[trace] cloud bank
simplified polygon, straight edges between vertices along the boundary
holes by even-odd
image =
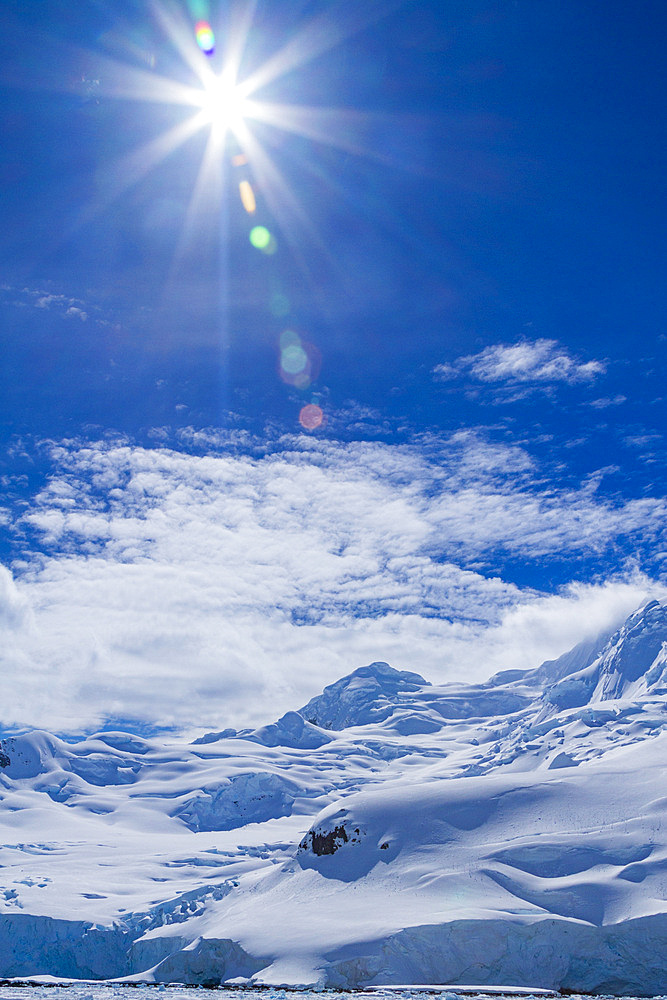
[[[50,448],[57,471],[16,526],[25,535],[28,557],[0,577],[0,618],[9,637],[1,657],[11,684],[3,705],[3,726],[40,726],[63,732],[94,728],[110,721],[197,731],[263,722],[305,702],[325,684],[375,658],[421,672],[432,681],[484,679],[501,668],[534,666],[615,622],[641,602],[652,585],[635,567],[627,568],[616,552],[605,577],[548,594],[518,584],[496,567],[501,552],[510,560],[587,559],[615,549],[621,537],[664,548],[665,501],[646,499],[615,503],[597,496],[593,488],[555,490],[542,484],[530,456],[520,448],[493,444],[469,431],[442,440],[422,438],[416,446],[322,441],[304,437],[283,438],[270,447],[195,455],[165,448],[140,448],[127,443],[64,442]],[[215,433],[203,437],[212,450]]]

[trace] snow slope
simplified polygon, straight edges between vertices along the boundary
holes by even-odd
[[[41,731],[6,739],[0,746],[0,977],[44,975],[99,979],[125,977],[157,982],[311,984],[339,987],[412,982],[529,985],[585,992],[649,995],[666,992],[667,965],[667,605],[649,601],[616,632],[529,672],[506,671],[479,685],[430,685],[419,675],[374,662],[335,683],[301,709],[257,730],[208,734],[192,743],[148,741],[126,733],[99,733],[73,744]]]

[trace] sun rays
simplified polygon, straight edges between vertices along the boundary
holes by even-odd
[[[370,2],[362,13],[341,17],[341,3],[295,28],[288,40],[277,42],[275,51],[256,64],[252,35],[257,1],[249,0],[229,11],[228,24],[215,28],[215,52],[210,58],[196,45],[194,21],[181,6],[153,1],[149,7],[153,25],[163,37],[162,45],[178,57],[170,62],[148,53],[139,66],[100,54],[95,60],[97,96],[134,103],[138,120],[156,103],[173,109],[175,119],[165,129],[106,167],[96,199],[85,207],[79,221],[84,222],[106,210],[123,193],[153,173],[173,154],[190,156],[188,167],[195,172],[183,228],[174,259],[182,252],[199,221],[218,209],[220,198],[229,197],[234,188],[228,182],[233,155],[242,154],[266,204],[291,241],[290,228],[309,230],[311,239],[316,235],[296,192],[277,159],[259,138],[254,124],[339,148],[351,154],[374,157],[376,151],[364,142],[364,123],[373,117],[357,109],[309,106],[306,92],[303,103],[282,103],[272,91],[283,75],[299,70],[401,4],[394,2]],[[184,148],[203,135],[205,140],[198,163]],[[249,180],[239,194],[244,208],[256,203],[256,192],[248,195]],[[136,57],[137,46],[128,40],[123,48]],[[170,73],[156,72],[155,63],[170,65]]]
[[[340,150],[344,157],[378,158],[377,115],[352,106],[348,53],[332,51],[402,4],[402,0],[369,0],[361,12],[348,0],[322,4],[317,15],[305,21],[254,0],[238,0],[215,8],[204,0],[150,0],[140,17],[120,19],[87,50],[55,39],[73,75],[55,82],[47,63],[37,66],[30,85],[78,95],[81,121],[92,121],[99,144],[84,186],[75,193],[68,226],[53,238],[60,247],[90,231],[107,237],[112,252],[127,253],[127,282],[151,281],[157,293],[148,306],[170,323],[180,312],[184,299],[205,296],[211,308],[206,321],[220,346],[232,343],[232,311],[245,298],[255,311],[264,349],[276,354],[276,370],[305,430],[312,431],[325,424],[318,384],[320,350],[302,303],[307,299],[325,310],[316,278],[317,267],[338,267],[337,246],[327,235],[328,202],[342,197],[355,203],[357,189],[342,191],[337,159],[322,153],[326,146]],[[134,258],[137,232],[148,234],[150,249]],[[336,90],[347,96],[347,107],[334,108]],[[296,338],[285,355],[280,337]],[[202,23],[211,29],[204,39]]]

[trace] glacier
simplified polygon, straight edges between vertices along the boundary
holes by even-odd
[[[192,742],[104,731],[74,742],[43,731],[5,736],[0,743],[0,978],[7,980],[49,976],[57,979],[346,989],[405,983],[537,987],[581,993],[651,996],[667,992],[667,604],[649,600],[616,631],[582,643],[564,656],[528,671],[507,670],[480,684],[430,684],[418,674],[377,662],[355,670],[294,711],[258,729],[206,733]]]

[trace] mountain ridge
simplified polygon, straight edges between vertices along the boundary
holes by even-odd
[[[259,984],[348,986],[408,982],[475,982],[650,995],[667,979],[667,798],[663,791],[667,750],[667,605],[653,600],[634,612],[620,627],[530,671],[504,671],[481,684],[431,685],[419,675],[376,660],[328,686],[300,710],[256,729],[206,734],[188,744],[104,731],[71,743],[42,731],[0,741],[0,925],[0,973],[2,977],[40,975],[211,983],[242,979]]]

